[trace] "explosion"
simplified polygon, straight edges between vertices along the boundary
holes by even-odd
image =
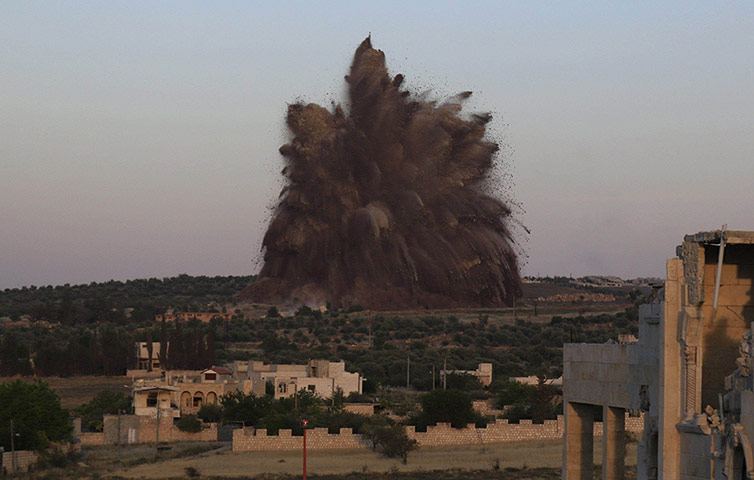
[[[486,124],[492,119],[490,114],[472,114],[467,120],[460,116],[463,102],[472,92],[465,92],[444,103],[414,99],[402,86],[403,75],[389,76],[383,51],[373,49],[369,37],[356,50],[347,81],[351,103],[348,114],[339,104],[330,111],[316,104],[295,104],[288,106],[287,125],[295,138],[279,150],[287,162],[282,174],[288,179],[263,241],[264,263],[257,280],[240,294],[257,302],[321,305],[327,301],[344,306],[357,304],[374,309],[471,307],[505,305],[521,294],[521,282],[510,224],[511,209],[500,200],[484,193],[482,185],[492,168],[498,144],[485,139]]]

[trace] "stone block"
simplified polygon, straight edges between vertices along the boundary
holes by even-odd
[[[754,304],[752,300],[752,289],[751,285],[741,285],[735,284],[733,285],[721,285],[719,290],[718,301],[718,307],[722,305],[732,305],[737,306]],[[712,285],[705,285],[705,305],[713,305],[714,293],[714,284]]]

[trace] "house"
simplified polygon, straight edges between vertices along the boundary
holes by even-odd
[[[166,371],[158,378],[142,378],[135,380],[133,389],[134,393],[133,403],[135,408],[154,408],[152,398],[160,399],[161,408],[175,408],[179,415],[194,414],[205,404],[217,404],[223,396],[236,391],[251,393],[251,382],[247,380],[239,380],[234,377],[232,371],[223,367],[212,367],[202,371]],[[152,410],[141,410],[145,415],[151,414]],[[166,405],[164,398],[170,400]],[[156,398],[153,392],[159,392]]]
[[[324,398],[331,397],[333,393],[339,389],[346,395],[353,393],[362,393],[362,384],[366,380],[357,373],[353,373],[345,371],[345,362],[332,362],[324,360],[312,360],[306,365],[265,364],[259,361],[250,361],[247,370],[248,377],[251,381],[252,392],[258,395],[264,395],[268,382],[274,385],[274,395],[276,399],[292,396],[300,390],[305,390]]]
[[[160,353],[161,349],[160,342],[151,342],[151,346],[149,342],[136,342],[135,345],[136,370],[143,370],[148,371],[160,369]]]
[[[484,387],[488,387],[492,382],[492,363],[480,363],[476,370],[440,370],[440,377],[443,381],[447,375],[470,375],[476,377]]]
[[[626,412],[644,413],[644,432],[637,449],[637,479],[729,479],[754,478],[754,357],[754,232],[723,229],[686,235],[675,256],[666,262],[667,279],[656,292],[654,301],[639,308],[639,342],[603,344],[566,344],[564,348],[564,373],[563,380],[565,421],[563,479],[593,479],[593,426],[596,416],[603,418],[603,479],[624,478],[626,443],[624,432]]]
[[[188,321],[195,319],[203,323],[209,323],[214,319],[218,319],[224,321],[228,321],[232,318],[232,314],[228,313],[210,312],[176,312],[174,313],[168,313],[157,315],[155,317],[155,321],[160,322],[164,321],[168,322],[179,321]]]
[[[177,388],[168,386],[143,386],[133,388],[133,397],[132,401],[135,415],[140,416],[151,416],[155,418],[159,415],[175,417],[180,417],[180,412],[174,400]]]

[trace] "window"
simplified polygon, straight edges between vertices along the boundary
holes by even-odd
[[[147,401],[147,407],[155,407],[157,406],[157,402],[158,394],[157,392],[151,392],[148,394]]]
[[[280,382],[278,386],[278,392],[281,393],[286,393],[287,389],[286,383],[284,382]]]
[[[205,380],[208,381],[212,381],[216,380],[216,374],[214,373],[206,373],[205,376]]]

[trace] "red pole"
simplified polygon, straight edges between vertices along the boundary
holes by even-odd
[[[303,476],[302,480],[306,480],[306,434],[308,421],[306,420],[302,420],[303,426]]]

